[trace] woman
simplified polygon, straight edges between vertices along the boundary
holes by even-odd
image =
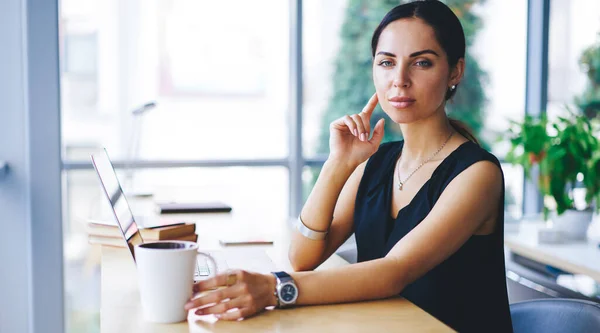
[[[378,299],[401,295],[457,331],[512,332],[506,286],[503,247],[503,221],[504,179],[498,160],[479,146],[475,138],[457,122],[449,119],[445,112],[445,104],[455,93],[464,73],[465,38],[460,22],[448,7],[437,1],[418,1],[394,7],[384,18],[374,33],[372,41],[374,94],[362,112],[336,120],[330,125],[330,154],[300,215],[298,228],[293,237],[289,255],[292,264],[297,272],[268,275],[237,271],[235,275],[225,274],[197,284],[195,292],[221,286],[228,287],[190,301],[185,308],[190,309],[213,303],[217,305],[198,310],[198,314],[216,314],[222,319],[233,320],[258,313],[268,306],[324,304]],[[353,232],[356,236],[359,263],[331,270],[312,271],[339,248]],[[405,140],[380,145],[384,129],[383,119],[379,120],[371,133],[370,119],[377,102],[401,130]]]

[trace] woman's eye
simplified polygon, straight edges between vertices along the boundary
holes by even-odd
[[[431,66],[431,62],[427,60],[422,60],[415,63],[415,64],[420,67],[429,67]]]
[[[384,67],[388,67],[393,65],[394,64],[390,61],[388,60],[384,60],[380,62],[379,65]]]

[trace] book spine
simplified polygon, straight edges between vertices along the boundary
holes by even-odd
[[[169,228],[159,229],[141,229],[143,238],[147,233],[148,239],[165,240],[172,239],[187,235],[193,234],[195,231],[195,224],[188,224],[181,226],[177,226]]]
[[[113,237],[94,236],[90,236],[87,241],[91,244],[95,244],[122,248],[126,248],[126,242],[121,237],[121,239]],[[190,241],[197,242],[197,234],[194,233],[180,237],[162,240],[163,241],[169,240]],[[149,242],[156,241],[158,240],[152,240],[144,239],[144,242]]]

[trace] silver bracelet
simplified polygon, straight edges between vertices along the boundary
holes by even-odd
[[[325,240],[328,233],[328,231],[316,231],[309,228],[305,225],[300,216],[299,215],[296,224],[296,229],[304,236],[310,239],[315,240]]]

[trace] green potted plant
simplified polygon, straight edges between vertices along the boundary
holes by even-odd
[[[578,239],[585,238],[587,228],[592,218],[593,208],[599,210],[599,205],[594,205],[594,200],[599,203],[600,193],[600,145],[597,135],[597,130],[586,116],[573,113],[567,108],[568,114],[550,122],[545,116],[539,119],[527,116],[522,122],[511,121],[511,127],[508,132],[511,148],[506,157],[507,162],[520,165],[524,168],[526,176],[531,177],[530,169],[534,166],[539,166],[539,175],[537,181],[540,191],[544,197],[544,218],[547,222],[551,211],[556,214],[551,218],[555,228],[566,234],[569,238]],[[577,210],[574,205],[573,191],[577,186],[585,188],[586,192],[585,200],[587,207],[583,210]]]

